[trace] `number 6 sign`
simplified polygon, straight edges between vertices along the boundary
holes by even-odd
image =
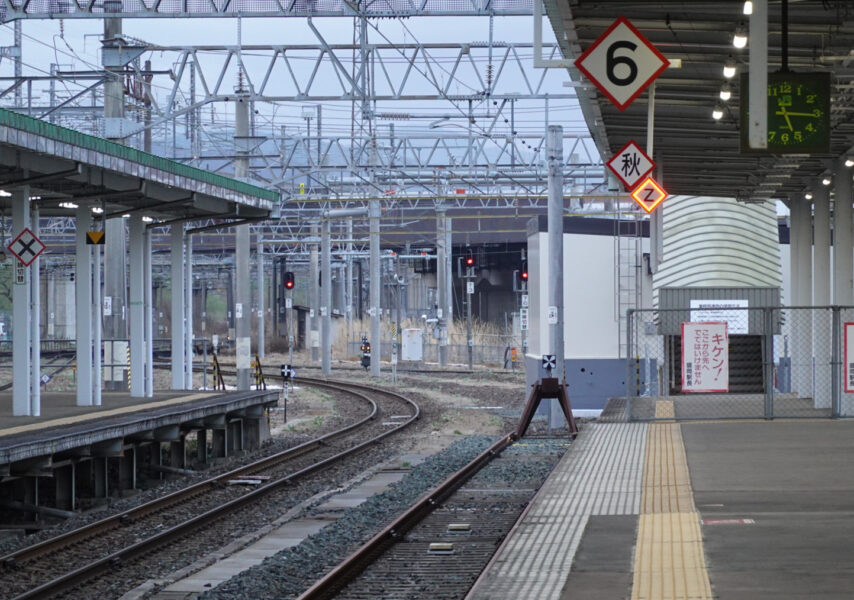
[[[622,112],[669,65],[669,60],[659,51],[624,17],[619,17],[575,62],[575,66]]]

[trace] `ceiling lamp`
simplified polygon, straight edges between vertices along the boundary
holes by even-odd
[[[104,212],[102,207],[97,206],[93,206],[91,210],[93,213],[97,214],[101,214]]]
[[[829,186],[830,185],[832,181],[830,177],[828,176],[824,176],[822,179],[821,183],[825,186]]]
[[[712,116],[714,120],[719,120],[722,118],[724,113],[723,109],[720,105],[716,105],[712,112]]]
[[[854,159],[850,158],[847,158],[844,163],[845,167],[851,168],[850,167],[854,166]]]
[[[744,2],[743,9],[743,14],[746,15],[751,15],[753,12],[753,3],[751,0],[747,0]]]
[[[731,55],[727,61],[723,68],[723,75],[728,79],[732,78],[736,73],[737,66],[734,60]]]
[[[813,195],[811,192],[807,192],[804,196],[806,200],[811,200],[813,199]]]
[[[748,39],[746,31],[743,25],[739,25],[736,29],[732,39],[733,46],[738,49],[742,49],[747,46]]]
[[[731,89],[728,83],[724,83],[719,93],[720,99],[725,102],[730,100],[732,94]]]
[[[74,209],[78,208],[78,204],[69,201],[66,201],[59,203],[59,207],[63,208]]]

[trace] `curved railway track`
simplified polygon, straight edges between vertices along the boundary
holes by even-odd
[[[324,469],[406,427],[420,416],[420,407],[410,399],[390,391],[349,383],[301,378],[301,383],[352,395],[370,407],[369,414],[360,421],[300,445],[193,485],[163,497],[0,558],[0,563],[5,567],[0,574],[0,595],[17,600],[54,597],[95,578],[108,576],[121,566],[166,545],[173,545],[197,531],[245,510],[254,503],[320,470]],[[264,482],[249,489],[241,485],[227,485],[230,480],[260,476]],[[385,420],[398,415],[393,424]]]

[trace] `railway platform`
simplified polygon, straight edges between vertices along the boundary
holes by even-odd
[[[121,392],[103,392],[101,406],[77,407],[75,393],[43,393],[40,417],[12,417],[12,393],[0,394],[0,508],[60,516],[136,487],[140,476],[183,472],[191,462],[201,462],[257,447],[270,436],[266,409],[279,403],[278,389],[237,392],[200,392],[162,391],[142,401]],[[188,443],[188,434],[193,440],[192,448]]]
[[[468,600],[532,598],[562,600],[625,598],[649,600],[687,599],[758,600],[809,598],[850,598],[854,587],[854,476],[854,420],[803,420],[634,423],[600,422],[586,425],[575,445],[565,455],[467,596]]]

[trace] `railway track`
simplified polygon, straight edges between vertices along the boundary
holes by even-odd
[[[174,546],[194,533],[230,518],[236,518],[266,497],[288,492],[284,489],[412,424],[419,416],[420,408],[411,400],[393,392],[347,383],[301,378],[302,383],[351,395],[361,400],[369,409],[362,420],[303,444],[193,485],[158,499],[0,558],[0,588],[2,597],[18,600],[53,597],[99,577],[122,576],[120,567],[167,545]],[[236,481],[250,482],[255,485],[228,485]]]
[[[377,598],[406,600],[463,598],[501,542],[512,528],[568,445],[568,438],[518,439],[513,433],[497,442],[434,489],[300,596],[298,600],[316,600],[334,598],[345,600],[366,600]]]

